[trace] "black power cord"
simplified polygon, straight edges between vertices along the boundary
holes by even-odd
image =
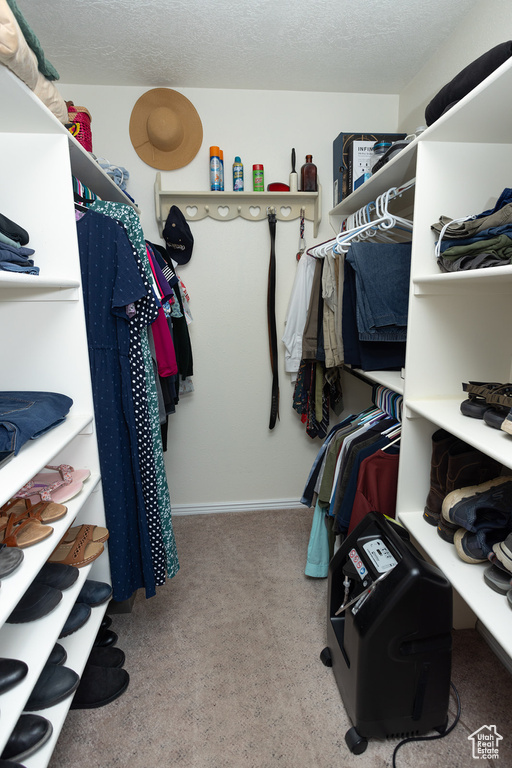
[[[405,744],[410,742],[435,740],[446,737],[455,727],[459,721],[461,713],[461,704],[459,694],[452,681],[450,684],[455,696],[457,704],[457,710],[454,722],[443,732],[439,734],[430,736],[420,736],[407,738],[398,743],[393,752],[393,768],[396,768],[396,755],[399,749]]]

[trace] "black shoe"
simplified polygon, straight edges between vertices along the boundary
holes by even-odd
[[[28,667],[26,663],[17,659],[0,658],[0,694],[1,694],[11,689],[24,679],[28,672]]]
[[[20,760],[32,754],[45,744],[51,736],[53,728],[50,722],[42,716],[29,714],[22,714],[18,720],[8,740],[0,757],[3,760]]]
[[[17,762],[13,762],[9,760],[6,760],[0,759],[0,768],[26,768],[22,764]]]
[[[112,646],[116,645],[118,639],[118,635],[113,631],[109,629],[104,629],[100,628],[93,645],[103,647]]]
[[[66,637],[79,629],[87,622],[91,614],[91,607],[83,603],[76,603],[71,610],[59,636],[59,639]]]
[[[101,707],[115,700],[127,689],[129,682],[129,673],[123,669],[96,666],[87,664],[85,668],[79,685],[71,704],[71,709],[88,709]]]
[[[56,589],[65,590],[72,586],[79,577],[79,569],[73,566],[60,563],[53,563],[47,562],[35,577],[34,581],[50,586]]]
[[[95,666],[117,668],[123,668],[125,661],[125,654],[121,649],[111,646],[105,647],[97,646],[92,648],[87,663]]]
[[[106,629],[110,627],[112,623],[112,618],[109,616],[105,614],[102,620],[100,627],[100,629]]]
[[[112,588],[110,584],[87,579],[85,582],[77,598],[77,602],[84,603],[92,607],[95,607],[103,604],[111,598],[112,594]]]
[[[46,662],[53,664],[60,665],[64,664],[67,659],[67,653],[63,646],[57,643],[56,643],[53,648]]]
[[[77,688],[80,681],[78,674],[75,671],[64,666],[47,663],[43,669],[25,706],[25,710],[30,712],[37,711],[50,707],[62,701],[72,694]]]
[[[10,623],[21,623],[33,621],[42,617],[50,613],[58,604],[62,597],[62,593],[58,590],[43,584],[33,582],[29,587],[12,612],[5,622]]]

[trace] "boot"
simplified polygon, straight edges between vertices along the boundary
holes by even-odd
[[[445,489],[445,496],[452,491],[471,486],[478,485],[498,477],[502,471],[502,464],[458,439],[448,450],[448,464]],[[453,543],[455,533],[460,526],[450,523],[441,515],[437,524],[438,533],[443,540]]]
[[[441,514],[442,502],[446,494],[446,482],[448,467],[448,456],[449,448],[460,441],[444,429],[440,429],[433,433],[432,438],[432,450],[430,480],[430,489],[426,501],[423,517],[430,525],[437,525]]]

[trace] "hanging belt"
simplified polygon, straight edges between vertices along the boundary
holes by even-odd
[[[273,378],[272,383],[271,405],[270,416],[269,429],[273,429],[279,414],[279,392],[278,369],[278,355],[275,308],[276,269],[275,248],[276,216],[275,209],[271,207],[267,209],[267,215],[269,223],[271,246],[268,278],[267,309],[269,340],[270,359]]]

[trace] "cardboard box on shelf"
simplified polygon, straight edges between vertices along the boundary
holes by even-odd
[[[394,142],[405,138],[405,133],[340,133],[333,142],[333,206],[335,206],[350,194],[354,189],[353,185],[358,177],[353,178],[353,151],[352,146],[354,142],[370,144],[372,146],[377,141],[387,141]],[[363,169],[358,176],[368,172]]]

